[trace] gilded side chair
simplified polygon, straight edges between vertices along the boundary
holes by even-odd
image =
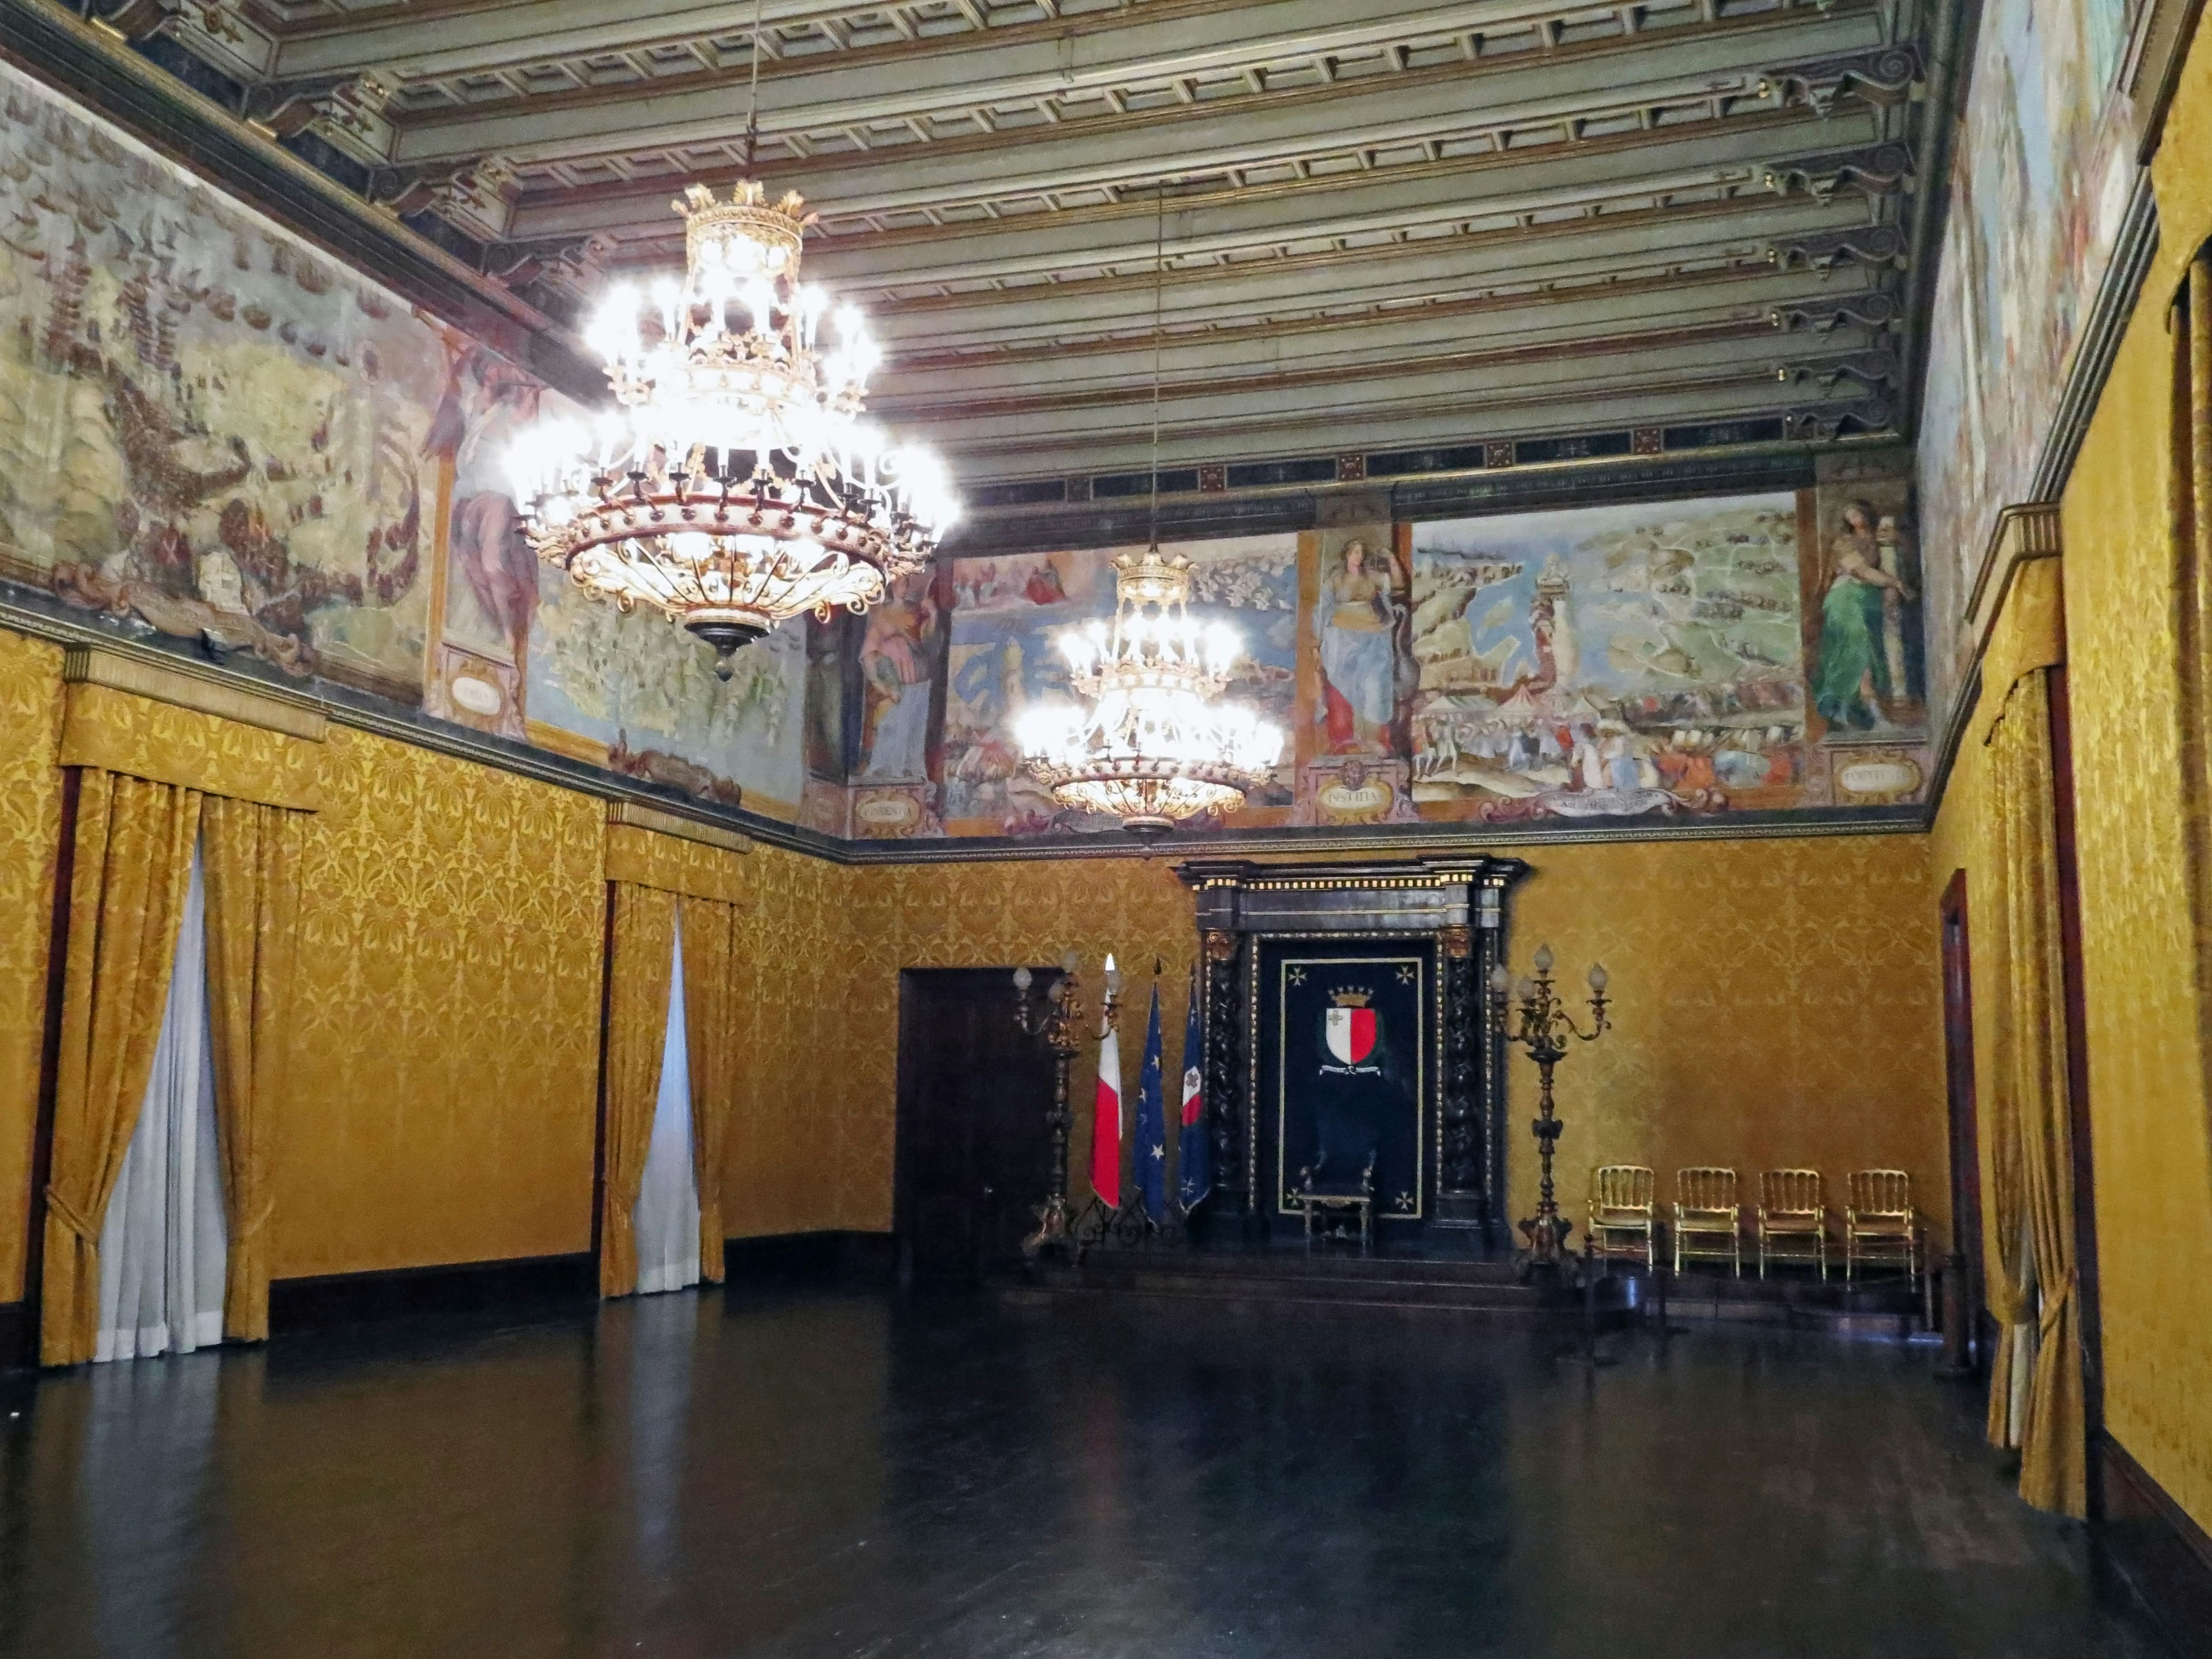
[[[1686,1259],[1728,1260],[1736,1277],[1741,1274],[1741,1226],[1737,1199],[1737,1175],[1733,1169],[1709,1166],[1697,1166],[1678,1170],[1673,1223],[1675,1270],[1679,1272]]]
[[[1847,1281],[1855,1279],[1859,1264],[1903,1263],[1910,1278],[1917,1280],[1920,1271],[1919,1225],[1908,1171],[1877,1169],[1856,1171],[1849,1178],[1849,1200],[1844,1213],[1845,1269]]]
[[[1760,1200],[1756,1214],[1759,1276],[1765,1279],[1770,1261],[1779,1263],[1792,1261],[1816,1263],[1820,1279],[1827,1279],[1827,1219],[1821,1174],[1814,1170],[1790,1169],[1763,1171],[1760,1179]]]
[[[1656,1267],[1657,1231],[1655,1173],[1643,1166],[1613,1165],[1594,1168],[1591,1176],[1587,1239],[1589,1250],[1594,1256],[1641,1258],[1648,1267]]]

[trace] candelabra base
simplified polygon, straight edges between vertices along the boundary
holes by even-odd
[[[1528,1242],[1527,1247],[1515,1253],[1516,1271],[1524,1281],[1533,1281],[1541,1274],[1553,1283],[1559,1282],[1565,1268],[1574,1260],[1565,1248],[1565,1240],[1573,1229],[1572,1221],[1554,1213],[1522,1220],[1517,1227]]]
[[[1078,1248],[1072,1233],[1064,1199],[1055,1195],[1036,1207],[1039,1228],[1023,1240],[1021,1247],[1025,1261],[1036,1261],[1049,1252],[1061,1254],[1071,1264],[1078,1258]]]

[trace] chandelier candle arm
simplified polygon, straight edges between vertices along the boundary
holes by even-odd
[[[1598,963],[1589,969],[1591,1024],[1585,1031],[1555,991],[1552,971],[1555,959],[1547,944],[1532,959],[1536,974],[1515,980],[1503,963],[1493,968],[1488,980],[1497,1029],[1506,1041],[1524,1048],[1540,1072],[1539,1110],[1530,1127],[1540,1147],[1540,1191],[1536,1215],[1518,1224],[1529,1243],[1521,1259],[1525,1271],[1557,1273],[1565,1258],[1564,1243],[1573,1224],[1559,1212],[1553,1172],[1554,1147],[1565,1127],[1555,1110],[1553,1080],[1555,1066],[1571,1052],[1571,1042],[1592,1042],[1609,1030],[1607,971]],[[1508,992],[1517,1006],[1509,1006]]]
[[[959,512],[948,472],[929,451],[896,444],[863,417],[868,380],[881,359],[858,313],[799,279],[803,236],[812,221],[795,192],[770,204],[758,182],[741,179],[727,200],[696,184],[672,206],[686,218],[685,275],[611,290],[586,331],[586,343],[605,359],[616,406],[591,422],[549,422],[526,434],[508,454],[526,534],[539,559],[626,612],[642,604],[664,612],[716,649],[718,674],[729,677],[732,653],[794,615],[865,611],[884,596],[888,580],[926,567]]]

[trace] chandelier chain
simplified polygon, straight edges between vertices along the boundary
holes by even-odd
[[[1158,546],[1159,463],[1164,264],[1164,177],[1156,180],[1155,300],[1152,334],[1153,356],[1152,380],[1150,489],[1148,530],[1148,545],[1156,551]]]
[[[758,94],[761,39],[764,0],[756,0],[753,19],[748,39],[749,79],[746,107],[746,120],[740,170],[748,179],[752,175],[758,131]]]

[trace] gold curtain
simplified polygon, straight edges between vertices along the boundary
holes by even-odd
[[[737,913],[735,905],[694,896],[680,899],[685,988],[686,1034],[692,1109],[695,1176],[699,1203],[701,1273],[704,1281],[720,1283],[724,1276],[721,1186],[726,1128],[734,1101],[739,1061],[737,1026],[738,1000],[734,982]]]
[[[1990,1150],[1985,1156],[1984,1191],[1992,1199],[1984,1248],[1992,1312],[2008,1328],[2033,1320],[2038,1334],[2021,1437],[2022,1498],[2040,1507],[2078,1516],[2086,1514],[2086,1408],[2075,1267],[2071,1119],[2060,923],[2055,784],[2050,696],[2053,667],[2027,671],[2009,688],[1989,737],[1990,867],[1999,886],[2002,933],[1994,1018]],[[1993,1381],[1990,1420],[1994,1431],[2024,1358],[2008,1340]],[[2030,1244],[2033,1283],[2026,1285],[2014,1266],[2023,1228]]]
[[[2172,442],[2167,476],[2173,556],[2185,836],[2197,975],[2197,1021],[2200,1048],[2212,1045],[2212,244],[2194,259],[2168,325],[2173,349]]]
[[[50,1176],[46,1195],[40,1340],[42,1363],[55,1366],[91,1359],[98,1338],[99,1236],[149,1084],[165,1006],[203,799],[197,791],[87,768],[79,775]]]
[[[307,816],[277,807],[210,796],[203,806],[203,855],[205,872],[210,1010],[228,1245],[224,1310],[224,1334],[232,1340],[260,1340],[268,1334],[270,1150],[288,1083],[301,866]]]
[[[602,1140],[603,1190],[600,1239],[600,1288],[602,1296],[628,1295],[636,1289],[638,1269],[633,1212],[640,1194],[657,1101],[671,989],[678,896],[671,893],[625,882],[613,883],[613,934],[609,971]]]

